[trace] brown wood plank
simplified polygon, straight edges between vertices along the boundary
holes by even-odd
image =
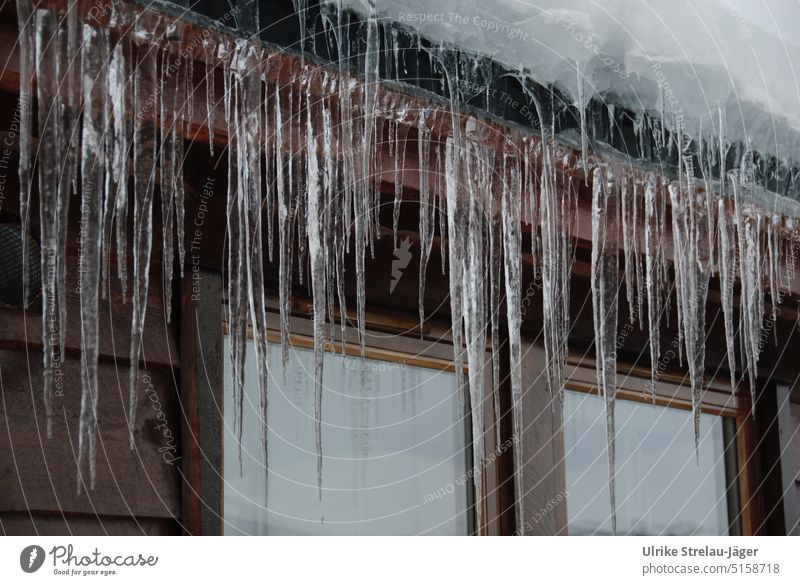
[[[11,536],[60,536],[64,535],[77,536],[134,536],[138,535],[149,536],[166,536],[179,534],[179,524],[174,520],[162,518],[75,514],[56,514],[31,511],[32,512],[0,513],[0,534]]]
[[[219,273],[199,268],[198,279],[187,278],[183,283],[181,303],[181,399],[183,408],[182,431],[182,514],[185,533],[195,535],[218,535],[222,533],[223,497],[223,415],[222,411],[224,382],[223,378],[222,279]]]
[[[42,392],[42,358],[41,353],[0,350],[0,387],[2,394],[0,405],[0,512],[21,512],[26,510],[123,516],[177,517],[179,509],[178,472],[174,459],[180,457],[178,440],[179,416],[176,401],[175,381],[169,373],[145,370],[140,373],[134,451],[129,448],[127,418],[129,369],[102,363],[98,366],[99,398],[97,465],[96,488],[79,494],[76,469],[78,420],[80,409],[80,361],[69,357],[62,365],[63,396],[54,396],[53,437],[47,438]]]
[[[115,362],[121,365],[128,365],[131,339],[131,309],[130,303],[124,305],[101,300],[99,304],[99,360],[107,362]],[[145,321],[142,358],[140,366],[159,371],[169,370],[180,366],[176,341],[177,329],[174,323],[168,324],[162,312],[150,311]],[[27,310],[12,310],[0,308],[0,348],[19,349],[26,347],[35,352],[40,351],[42,344],[42,319],[38,307]],[[75,357],[81,352],[80,299],[70,294],[68,298],[68,320],[66,344],[66,355]]]

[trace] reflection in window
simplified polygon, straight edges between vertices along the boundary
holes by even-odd
[[[258,387],[253,346],[248,344],[241,471],[234,429],[229,365],[226,360],[224,525],[226,534],[318,534],[322,535],[403,534],[469,534],[467,450],[454,373],[367,358],[363,366],[360,358],[325,353],[323,403],[323,489],[320,501],[317,488],[314,415],[313,350],[292,347],[284,381],[280,346],[271,343],[268,358],[270,377],[268,421],[269,483],[266,503],[264,460],[261,454]]]
[[[723,535],[729,532],[724,448],[723,417],[702,413],[698,463],[694,442],[693,416],[690,411],[619,399],[615,403],[617,533],[639,535]],[[564,409],[564,436],[568,499],[569,534],[610,534],[611,530],[604,404],[602,397],[567,390]]]

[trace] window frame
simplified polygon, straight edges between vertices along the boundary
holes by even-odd
[[[455,372],[450,324],[430,320],[420,329],[417,315],[411,312],[391,310],[370,309],[365,311],[365,322],[367,333],[395,333],[393,337],[368,340],[365,349],[365,357],[382,361],[407,364],[442,371]],[[509,534],[507,516],[508,511],[500,503],[508,500],[510,490],[513,502],[513,479],[504,480],[505,459],[511,456],[510,452],[491,458],[491,462],[483,468],[482,496],[477,499],[472,481],[466,482],[470,504],[469,535],[494,535]],[[310,350],[314,348],[313,322],[309,315],[312,301],[295,295],[292,300],[292,312],[289,319],[289,344]],[[345,332],[346,338],[342,341],[338,311],[334,313],[333,339],[326,345],[326,350],[354,357],[360,357],[361,353],[354,322],[349,322]],[[485,452],[487,456],[497,449],[497,435],[495,427],[493,395],[487,390],[484,405],[484,430]],[[267,326],[267,343],[281,343],[278,304],[276,299],[268,299]],[[224,516],[224,476],[220,465],[219,482],[219,535],[223,534]],[[490,347],[487,349],[483,366],[485,388],[491,388],[492,374]],[[465,446],[468,472],[472,465],[472,454],[470,425],[466,424]],[[229,331],[224,316],[224,305],[220,305],[223,317],[220,321],[220,345]],[[480,528],[476,527],[476,516],[473,508],[481,504],[483,522]],[[469,395],[466,391],[464,420],[468,423],[471,405]],[[224,432],[222,425],[218,446],[211,446],[212,450],[221,448]],[[252,328],[248,326],[247,339],[253,339]],[[221,406],[225,380],[219,393]],[[220,417],[224,422],[224,412],[220,405],[219,410]],[[466,375],[468,368],[466,364],[463,369]],[[505,432],[500,441],[506,441]]]
[[[223,380],[224,289],[221,271],[199,268],[200,294],[191,278],[182,283],[181,320],[181,370],[182,452],[181,471],[182,489],[181,524],[186,534],[221,535],[224,515],[223,496]],[[480,535],[509,535],[515,532],[514,507],[515,500],[513,454],[511,449],[498,450],[496,424],[500,426],[500,443],[511,439],[510,392],[508,373],[508,350],[505,342],[501,347],[500,420],[495,420],[492,392],[486,392],[484,406],[484,439],[487,456],[501,450],[483,470],[483,492],[480,498],[471,493],[471,501],[482,506],[483,525],[471,532]],[[736,457],[739,473],[738,483],[742,534],[749,535],[762,532],[764,514],[759,479],[758,445],[748,392],[740,386],[732,397],[729,383],[719,378],[708,382],[702,408],[703,412],[722,415],[735,420]],[[449,322],[428,320],[420,331],[417,315],[411,311],[376,310],[371,308],[366,312],[367,330],[378,332],[407,332],[391,339],[373,339],[368,344],[367,355],[379,359],[404,359],[423,366],[454,368]],[[552,429],[544,439],[553,445],[552,481],[531,487],[526,479],[524,496],[527,502],[535,490],[546,497],[542,501],[537,494],[531,500],[541,503],[566,489],[562,425],[554,418]],[[656,383],[657,405],[691,409],[691,397],[684,373],[667,370]],[[573,353],[568,356],[564,386],[573,390],[598,393],[594,361],[586,355]],[[650,370],[618,363],[618,396],[625,399],[652,402],[646,386],[650,379]],[[308,318],[310,302],[303,297],[293,297],[290,330],[294,342],[313,347],[313,324]],[[524,350],[523,369],[529,375],[538,371],[544,364],[538,344],[523,337]],[[553,525],[538,524],[535,531],[554,534],[567,534],[566,515],[560,512],[551,514]],[[268,299],[268,326],[271,342],[279,342],[278,300]],[[339,339],[340,327],[333,327],[336,343],[346,342],[346,351],[360,355],[355,326],[348,326],[345,340]],[[488,345],[483,368],[486,388],[492,388],[491,354]],[[524,437],[526,448],[532,439],[543,440],[529,416]],[[529,394],[547,393],[541,382],[530,381],[526,387]],[[526,456],[526,472],[538,470],[537,463]],[[412,351],[424,344],[424,351]]]
[[[760,494],[753,488],[757,483],[757,467],[754,420],[751,414],[751,399],[740,384],[732,394],[730,380],[720,377],[703,381],[705,390],[700,408],[701,412],[723,417],[723,435],[725,443],[728,512],[731,535],[754,535],[759,524],[761,505]],[[617,398],[637,402],[691,411],[692,407],[691,389],[687,374],[672,370],[663,371],[653,386],[655,393],[655,403],[650,392],[651,375],[650,370],[618,361],[617,368]],[[596,379],[595,360],[584,355],[570,354],[567,361],[565,390],[603,396]],[[564,448],[564,431],[562,422],[559,441],[561,448],[563,484],[566,490],[566,470]],[[735,440],[735,451],[732,455],[727,446],[731,440]],[[731,471],[735,465],[737,482],[732,482]],[[734,503],[738,503],[737,514],[731,519]],[[568,525],[562,526],[563,534],[568,534]]]

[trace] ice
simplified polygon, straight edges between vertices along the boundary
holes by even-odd
[[[597,364],[597,382],[605,399],[611,512],[612,533],[616,535],[615,455],[615,434],[614,405],[616,393],[616,347],[618,272],[618,237],[619,207],[617,189],[611,169],[604,172],[597,167],[593,174],[591,282]]]
[[[586,108],[588,101],[585,96],[584,91],[584,76],[579,65],[576,62],[577,84],[577,100],[576,104],[579,111],[580,122],[581,162],[584,175],[588,182],[588,170],[587,161],[588,141],[586,115]]]
[[[131,286],[132,312],[129,389],[129,437],[131,449],[134,449],[134,430],[136,421],[138,369],[142,348],[142,340],[147,304],[153,231],[152,207],[156,176],[156,129],[154,123],[143,116],[137,116],[134,120],[133,137],[134,165],[134,209],[132,243],[133,259],[133,270]],[[155,51],[149,50],[148,40],[152,40],[152,31],[146,28],[148,22],[137,23],[136,35],[146,49],[138,52],[140,56],[134,75],[134,104],[138,111],[148,111],[151,107],[149,103],[157,93],[157,64]]]
[[[732,175],[732,185],[734,197],[735,215],[738,246],[740,291],[740,310],[741,320],[740,331],[743,348],[742,355],[743,368],[749,378],[752,408],[755,414],[757,368],[762,322],[763,307],[761,293],[762,277],[760,259],[760,239],[758,235],[759,218],[745,215],[742,190],[747,188],[748,184],[743,173]]]
[[[126,239],[129,142],[126,95],[130,82],[129,62],[126,53],[129,49],[125,40],[121,39],[113,48],[108,69],[109,110],[107,136],[107,161],[105,182],[106,196],[104,211],[103,260],[103,274],[102,293],[107,296],[109,281],[112,233],[116,217],[116,246],[118,270],[118,277],[121,283],[124,297],[126,291],[126,283],[127,243]]]
[[[468,0],[439,0],[433,8],[427,0],[328,0],[365,16],[371,12],[384,19],[402,24],[412,34],[423,36],[434,44],[454,45],[468,54],[487,55],[514,71],[523,68],[534,73],[539,83],[559,85],[578,104],[579,92],[595,94],[620,96],[618,105],[634,111],[663,111],[667,128],[677,130],[672,110],[680,109],[686,130],[696,136],[701,125],[709,130],[716,113],[713,103],[731,110],[726,137],[732,142],[749,138],[754,149],[780,155],[795,149],[800,128],[800,108],[793,85],[785,83],[787,73],[797,75],[800,59],[800,47],[786,42],[777,31],[768,31],[737,14],[719,0],[679,0],[666,4],[652,5],[633,0],[619,0],[609,5],[588,0],[542,0],[535,3]],[[407,15],[434,14],[434,18],[411,22]],[[758,12],[758,8],[744,4],[740,9]],[[584,106],[592,95],[582,95]],[[762,55],[776,56],[765,60]]]
[[[469,209],[459,215],[461,236],[465,253],[460,254],[462,265],[461,271],[462,281],[461,289],[464,330],[464,339],[467,349],[471,428],[473,459],[473,477],[477,502],[476,509],[476,526],[482,527],[481,502],[483,498],[484,424],[484,376],[486,327],[485,292],[485,257],[484,234],[485,220],[484,203],[482,196],[490,170],[488,169],[486,152],[471,140],[465,142],[466,150],[463,154],[463,165],[455,178],[469,187],[468,203],[462,200],[458,204]]]
[[[212,157],[214,156],[215,128],[215,113],[217,104],[215,98],[215,77],[216,67],[215,60],[216,46],[214,41],[207,37],[203,42],[203,47],[205,63],[206,114],[207,129],[209,136],[209,150]]]
[[[178,88],[179,82],[172,74],[172,51],[162,52],[159,108],[161,127],[160,160],[160,188],[163,256],[162,271],[165,312],[168,322],[170,318],[172,301],[172,284],[174,249],[174,213],[176,198],[176,173],[178,166],[175,142],[181,139],[175,115],[180,93]],[[171,98],[172,104],[168,103]]]
[[[700,410],[704,380],[705,332],[705,308],[710,264],[708,254],[702,254],[701,247],[707,237],[702,228],[705,220],[699,219],[695,193],[691,188],[683,189],[675,182],[669,185],[672,216],[672,230],[674,250],[675,285],[679,311],[678,317],[679,329],[683,335],[691,383],[694,424],[695,446],[699,445]]]
[[[559,191],[552,144],[552,128],[543,128],[542,166],[539,208],[541,247],[541,271],[544,342],[547,364],[547,378],[550,395],[555,399],[560,411],[563,404],[564,373],[568,351],[567,346],[570,322],[570,276],[572,263],[571,246],[571,222],[572,190],[571,185]]]
[[[456,147],[453,139],[449,138],[446,143],[445,161],[446,203],[448,254],[448,268],[450,300],[450,310],[452,325],[452,333],[454,352],[455,373],[458,388],[462,393],[464,386],[464,369],[462,317],[464,313],[463,302],[463,260],[464,245],[462,228],[465,224],[463,206],[459,201],[461,153]]]
[[[308,0],[292,0],[292,4],[294,8],[294,11],[298,18],[300,29],[300,50],[304,51],[310,40],[308,36],[307,30],[308,14],[307,16],[308,6]]]
[[[491,190],[488,194],[490,198],[489,221],[489,262],[490,292],[489,305],[491,329],[492,351],[492,362],[493,398],[496,438],[497,445],[501,444],[501,429],[500,386],[501,382],[500,371],[502,346],[500,341],[501,307],[501,296],[503,261],[503,228],[502,199],[497,197]]]
[[[261,141],[263,137],[264,111],[262,107],[261,51],[252,45],[241,45],[238,49],[238,69],[236,73],[239,102],[237,106],[237,133],[239,144],[237,163],[238,171],[237,183],[240,223],[244,230],[238,234],[240,245],[244,246],[240,252],[245,258],[246,282],[244,286],[246,296],[247,314],[238,321],[239,326],[247,324],[248,318],[253,331],[261,423],[260,431],[265,470],[268,470],[267,429],[268,387],[269,373],[267,369],[267,320],[265,286],[262,210],[264,200],[262,188],[262,152]],[[239,351],[244,355],[246,348],[240,345]],[[237,332],[238,340],[244,334]]]
[[[227,130],[227,312],[237,434],[242,437],[244,365],[248,326],[252,328],[257,359],[263,457],[267,461],[267,323],[265,254],[272,261],[274,234],[278,245],[278,297],[283,360],[288,359],[295,268],[312,293],[315,358],[314,386],[319,494],[322,490],[322,355],[338,309],[343,338],[347,321],[345,270],[355,267],[357,333],[362,356],[366,345],[366,256],[381,233],[379,206],[389,202],[396,247],[407,154],[415,149],[419,182],[419,329],[425,321],[426,274],[438,224],[442,268],[449,280],[455,372],[460,393],[468,388],[476,497],[483,498],[484,368],[488,367],[487,338],[491,334],[494,419],[500,420],[501,307],[506,294],[517,517],[524,529],[521,396],[528,384],[521,369],[521,324],[532,299],[522,290],[523,262],[532,264],[542,295],[542,323],[548,387],[555,405],[561,406],[570,326],[570,282],[577,213],[578,177],[592,180],[591,281],[598,382],[605,396],[612,512],[614,508],[614,415],[619,253],[624,254],[626,298],[630,320],[648,328],[653,393],[659,374],[661,319],[669,320],[672,270],[675,275],[676,321],[691,383],[697,436],[705,361],[705,310],[710,274],[719,271],[729,368],[735,385],[734,286],[740,281],[741,365],[755,388],[767,281],[774,317],[782,286],[794,271],[785,218],[762,206],[756,188],[758,132],[737,151],[733,170],[725,160],[751,110],[733,124],[726,100],[728,82],[715,80],[710,89],[719,106],[698,113],[689,86],[671,74],[672,90],[685,98],[685,120],[666,107],[662,70],[681,71],[685,63],[666,61],[669,43],[662,34],[654,39],[656,69],[622,35],[618,45],[601,45],[641,79],[607,75],[571,44],[569,30],[596,30],[598,43],[620,28],[583,0],[520,9],[520,29],[564,50],[558,57],[478,31],[422,22],[419,32],[378,21],[418,0],[375,1],[366,6],[343,0],[323,5],[324,27],[334,38],[339,59],[336,67],[325,70],[304,57],[285,67],[287,55],[273,54],[253,39],[204,39],[199,53],[205,58],[205,110],[211,156],[218,122]],[[174,55],[181,49],[180,27],[155,18],[137,18],[133,34],[111,34],[84,24],[74,10],[64,19],[19,1],[21,95],[29,97],[34,64],[36,86],[44,320],[56,316],[58,336],[43,336],[45,409],[50,429],[54,349],[66,339],[67,205],[80,175],[86,233],[81,252],[82,401],[78,463],[88,462],[93,483],[97,399],[98,294],[110,290],[111,242],[116,231],[117,276],[132,302],[129,425],[132,446],[153,236],[153,197],[159,180],[165,312],[170,319],[172,282],[184,267],[184,152],[187,129],[195,122],[193,59]],[[606,124],[605,116],[587,118],[587,107],[596,92],[619,89],[623,81],[643,90],[633,127],[641,150],[663,147],[678,158],[677,179],[643,175],[620,165],[590,169],[588,128]],[[507,64],[538,113],[538,134],[510,131],[502,149],[462,104],[481,93],[464,89],[493,81],[486,54]],[[400,42],[413,40],[431,56],[435,71],[446,76],[449,107],[409,108],[406,96],[383,91],[379,78],[382,34],[392,77],[408,77]],[[580,159],[557,140],[555,93],[537,89],[528,71],[571,97],[580,117]],[[29,231],[32,107],[22,107],[20,155],[21,213],[25,232]],[[742,94],[755,103],[769,94],[784,117],[800,117],[779,87],[764,93],[750,84]],[[610,12],[624,23],[644,17],[638,4],[624,0]],[[350,38],[350,5],[367,14],[358,39]],[[223,84],[224,120],[216,120],[215,75]],[[304,36],[314,36],[304,1],[296,0]],[[687,38],[688,60],[699,58],[705,43]],[[443,1],[463,13],[478,10],[478,2]],[[394,197],[381,200],[381,182],[394,178]],[[738,84],[751,65],[735,62],[731,76]],[[718,185],[709,182],[715,167],[731,179]],[[133,192],[128,194],[129,150],[133,151]],[[531,248],[523,251],[523,222],[530,226]],[[477,57],[456,53],[452,46],[479,48]],[[127,237],[128,209],[133,197],[133,233]],[[616,111],[611,104],[607,114],[613,137]],[[123,20],[121,4],[112,10],[112,22]],[[348,66],[358,59],[362,71],[354,78]],[[713,72],[720,63],[711,55],[704,64]],[[704,190],[694,184],[696,158]],[[129,116],[129,111],[151,111],[151,116]],[[391,161],[380,156],[385,139]],[[701,13],[717,15],[701,0]],[[128,254],[134,263],[130,280],[127,273]],[[648,110],[660,110],[660,124]]]
[[[20,209],[22,249],[27,251],[29,244],[29,211],[31,191],[31,147],[33,126],[32,111],[32,80],[35,66],[38,61],[35,42],[38,37],[37,28],[39,24],[35,22],[31,0],[21,0],[16,3],[18,30],[20,89],[20,120],[19,163]],[[23,290],[26,301],[29,297],[29,276],[28,255],[23,253]],[[49,393],[45,391],[45,405],[49,408]],[[45,378],[48,378],[47,363],[45,363]]]
[[[324,203],[319,183],[320,168],[318,157],[318,143],[312,120],[312,108],[313,98],[310,93],[307,97],[307,152],[307,207],[306,216],[311,268],[311,278],[313,297],[314,358],[315,364],[314,378],[315,384],[315,397],[314,402],[318,484],[319,498],[322,499],[322,436],[323,354],[326,292],[325,273],[325,246],[327,242],[323,239],[322,228]]]
[[[660,240],[659,235],[659,208],[656,200],[657,196],[655,178],[650,178],[645,187],[645,273],[648,309],[648,324],[652,379],[651,392],[653,400],[655,400],[655,382],[657,382],[660,351],[660,328],[662,308],[661,301],[661,275],[659,261]]]
[[[175,235],[178,253],[178,274],[183,278],[185,259],[185,218],[184,203],[185,199],[183,170],[184,166],[184,138],[187,133],[192,114],[192,59],[182,57],[176,60],[177,68],[175,84],[174,104],[172,110],[173,126],[172,124],[175,168],[173,173],[174,181],[173,207],[175,218]],[[171,303],[167,305],[167,322],[171,318]],[[174,262],[174,258],[170,258],[170,266]],[[171,291],[168,299],[171,301]]]
[[[399,223],[403,191],[403,175],[405,168],[406,151],[410,127],[405,124],[395,124],[395,130],[392,138],[394,161],[394,191],[393,214],[393,238],[394,248],[397,249],[398,245],[398,238],[397,234],[399,227]]]
[[[83,484],[81,465],[87,455],[90,469],[89,478],[90,489],[94,489],[96,473],[95,460],[97,422],[98,388],[97,362],[99,353],[98,336],[98,305],[101,267],[102,219],[106,157],[105,148],[106,110],[104,98],[107,91],[106,79],[109,51],[107,30],[83,24],[82,37],[82,80],[84,111],[81,166],[82,190],[81,221],[83,230],[82,251],[82,263],[84,268],[80,277],[81,348],[82,353],[81,366],[82,389],[78,451],[78,487]],[[132,361],[131,370],[136,369]]]
[[[369,221],[375,207],[369,204],[373,196],[372,187],[373,178],[371,160],[376,139],[375,116],[379,78],[380,53],[379,34],[377,17],[371,10],[366,23],[366,44],[364,57],[363,108],[363,134],[359,186],[357,190],[355,214],[357,312],[358,335],[362,358],[365,353],[365,304],[366,300],[365,283],[364,248],[367,239],[371,239]]]
[[[636,226],[634,222],[633,208],[635,199],[627,179],[623,177],[620,181],[620,193],[622,220],[623,248],[625,265],[626,296],[629,312],[629,323],[635,322],[638,312],[637,305],[634,304],[634,295],[636,291],[635,279],[636,273],[635,267],[634,240],[637,236]]]
[[[719,257],[718,261],[726,343],[727,356],[730,374],[731,391],[735,392],[737,379],[736,372],[735,341],[736,330],[734,323],[734,284],[737,270],[736,263],[737,256],[736,254],[735,229],[732,217],[724,199],[718,199],[718,215],[719,241],[718,251]]]
[[[66,255],[70,198],[77,185],[81,132],[79,121],[81,86],[81,41],[82,33],[73,1],[66,18],[60,21],[58,34],[59,54],[58,70],[59,88],[59,102],[57,106],[60,110],[61,128],[59,132],[60,170],[57,204],[58,223],[60,227],[57,231],[57,248],[59,252],[56,257],[57,271],[56,286],[58,301],[58,314],[59,348],[62,353],[66,344],[67,326],[67,288],[66,281],[68,260]]]
[[[114,211],[116,220],[115,224],[118,277],[120,282],[123,298],[127,295],[128,240],[127,238],[129,199],[128,165],[131,148],[130,123],[125,115],[130,103],[129,95],[132,84],[131,79],[130,42],[124,36],[114,49],[108,83],[116,85],[109,88],[112,99],[112,118],[114,122],[113,173],[117,186]]]
[[[41,264],[42,284],[42,322],[44,363],[43,382],[43,391],[48,437],[52,434],[53,365],[56,357],[55,346],[60,334],[51,335],[51,322],[58,326],[57,271],[58,243],[61,238],[59,230],[66,230],[66,226],[60,226],[58,210],[59,186],[58,170],[60,165],[59,134],[61,126],[60,108],[58,98],[58,46],[55,40],[59,23],[51,12],[37,9],[34,14],[36,68],[37,72],[37,89],[39,145],[37,157],[39,192]]]
[[[291,195],[285,183],[284,156],[284,137],[291,133],[291,107],[289,107],[289,121],[284,124],[283,117],[281,91],[280,84],[276,84],[274,97],[275,117],[275,146],[276,168],[276,185],[278,204],[279,260],[279,302],[281,329],[282,358],[284,367],[288,362],[289,352],[289,318],[291,299],[291,293],[292,253],[291,224],[294,218],[291,209]]]
[[[503,240],[505,267],[505,292],[509,337],[509,348],[512,395],[512,410],[514,445],[515,491],[515,507],[518,529],[522,535],[525,529],[523,469],[523,436],[524,422],[522,406],[523,383],[522,378],[521,328],[522,315],[521,298],[522,293],[521,230],[520,204],[522,199],[520,162],[517,156],[505,152],[503,162],[504,178],[502,192]],[[512,153],[515,149],[513,144],[507,144],[508,148]],[[470,358],[471,366],[474,361]]]
[[[433,206],[430,199],[429,173],[430,155],[430,136],[426,124],[426,116],[424,111],[420,109],[417,126],[418,164],[420,188],[419,193],[420,258],[419,275],[419,294],[418,298],[420,323],[420,335],[422,335],[425,318],[424,300],[427,265],[433,242],[434,221]]]

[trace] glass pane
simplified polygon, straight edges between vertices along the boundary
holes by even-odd
[[[615,407],[616,429],[616,473],[617,533],[640,535],[725,535],[728,531],[723,426],[723,417],[702,413],[699,449],[696,456],[694,441],[693,417],[690,411],[618,399]],[[568,498],[569,533],[574,535],[611,533],[604,403],[602,396],[566,391],[564,411],[564,433]]]
[[[323,485],[321,501],[317,490],[317,463],[315,451],[313,350],[292,347],[284,381],[280,345],[270,344],[268,361],[271,374],[269,394],[269,471],[268,504],[265,499],[264,461],[261,453],[258,387],[253,346],[248,344],[241,472],[234,430],[229,364],[226,358],[225,427],[225,478],[224,505],[226,534],[302,534],[329,535],[414,534],[467,534],[469,530],[466,434],[460,420],[459,403],[454,373],[369,359],[362,365],[360,358],[325,353],[322,415]]]

